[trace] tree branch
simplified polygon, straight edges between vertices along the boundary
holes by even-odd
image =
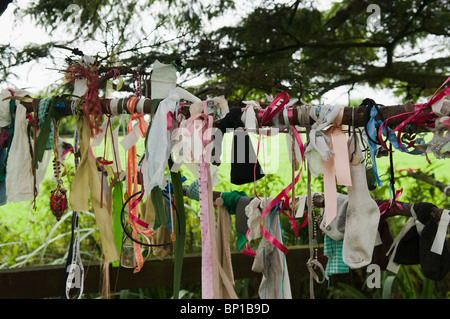
[[[407,172],[407,176],[417,179],[436,187],[446,196],[450,196],[450,185],[448,185],[442,182],[438,181],[431,176],[419,170],[417,171],[409,171]]]

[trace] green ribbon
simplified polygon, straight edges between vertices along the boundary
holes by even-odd
[[[230,192],[224,192],[221,196],[224,202],[224,205],[230,215],[234,215],[235,214],[236,206],[238,201],[241,196],[247,196],[245,192],[241,191],[234,191]]]
[[[175,246],[174,255],[174,272],[173,295],[174,300],[179,298],[180,285],[181,283],[182,268],[184,256],[184,252],[186,235],[186,219],[184,205],[184,198],[182,184],[182,177],[180,172],[175,173],[171,171],[171,178],[173,187],[173,191],[175,199],[175,204],[177,211],[179,223],[176,223],[177,227]],[[169,157],[169,167],[172,167],[173,163],[172,159]]]
[[[153,206],[154,206],[155,212],[155,222],[153,228],[156,229],[160,226],[165,226],[167,223],[167,218],[166,213],[164,207],[162,190],[157,186],[156,186],[151,190],[150,194]]]
[[[247,241],[246,234],[238,232],[236,232],[237,234],[237,239],[236,246],[239,253]]]
[[[237,203],[240,197],[243,196],[247,196],[245,192],[241,191],[234,191],[230,192],[224,192],[221,196],[224,202],[224,205],[226,209],[230,215],[235,215],[236,213],[236,209]],[[245,245],[246,241],[246,234],[241,233],[237,232],[237,241],[236,245],[238,251],[241,251],[242,247]]]
[[[67,95],[57,96],[52,98],[49,105],[47,115],[40,129],[40,132],[36,139],[36,144],[34,164],[34,168],[37,169],[39,162],[42,162],[43,157],[44,153],[47,148],[47,144],[49,140],[52,128],[51,124],[59,121],[63,116],[61,111],[65,108],[56,108],[55,106],[59,103],[63,103],[63,100],[69,97],[77,97],[73,95],[65,94]]]
[[[113,221],[112,226],[114,238],[117,249],[119,253],[121,252],[123,232],[120,217],[121,219],[121,210],[123,205],[122,200],[122,182],[117,182],[113,189],[112,193]],[[112,261],[112,266],[117,268],[120,264],[120,260]]]

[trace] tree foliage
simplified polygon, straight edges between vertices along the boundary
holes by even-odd
[[[121,64],[145,71],[151,70],[151,65],[156,59],[167,63],[179,56],[187,60],[186,79],[202,75],[206,80],[192,91],[199,96],[224,95],[232,102],[262,97],[264,93],[287,92],[306,101],[319,98],[326,92],[339,87],[367,84],[373,87],[388,88],[408,99],[431,94],[447,78],[450,65],[449,49],[450,13],[448,2],[436,0],[381,1],[374,8],[371,0],[343,0],[324,10],[311,1],[301,0],[282,1],[270,0],[241,3],[231,0],[202,1],[144,0],[138,1],[120,0],[74,0],[68,1],[46,0],[32,0],[27,7],[15,9],[17,18],[32,17],[36,23],[52,33],[64,29],[68,37],[41,45],[31,44],[21,49],[2,44],[0,51],[4,74],[2,80],[8,79],[12,67],[43,58],[52,58],[56,49],[55,44],[78,48],[87,54],[96,55],[103,65]],[[88,40],[95,43],[96,52],[89,52]],[[235,23],[227,23],[230,16],[243,17]]]

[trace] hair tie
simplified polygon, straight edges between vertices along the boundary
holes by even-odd
[[[151,244],[142,242],[136,239],[127,231],[126,226],[124,223],[125,209],[130,201],[135,197],[138,195],[141,195],[142,191],[139,191],[134,194],[127,199],[124,203],[122,207],[120,218],[122,227],[124,234],[134,242],[144,246],[153,247],[164,246],[168,245],[173,244],[174,240],[174,236],[171,236],[172,240],[173,241],[165,243],[159,244]],[[165,198],[169,200],[169,201],[173,207],[177,216],[177,223],[179,226],[180,220],[176,206],[170,199],[167,194],[163,193],[162,194]],[[178,228],[178,232],[180,235],[180,228]]]
[[[136,106],[136,113],[143,114],[144,114],[144,106],[146,99],[144,98],[140,98],[137,103]]]

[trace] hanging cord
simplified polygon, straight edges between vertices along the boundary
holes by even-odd
[[[71,299],[69,294],[72,287],[73,281],[75,278],[77,266],[79,270],[80,282],[80,290],[78,294],[78,300],[82,296],[84,284],[84,268],[81,260],[80,253],[80,240],[79,217],[79,212],[73,210],[72,215],[72,232],[70,245],[66,267],[71,267],[67,270],[68,274],[66,281],[65,296],[67,299]],[[79,163],[78,142],[78,131],[76,122],[75,120],[73,154],[74,152],[74,171],[76,172]],[[72,100],[71,105],[72,114],[76,115],[75,114],[75,104],[77,100]]]
[[[169,195],[169,206],[171,222],[171,232],[172,230],[171,237],[173,242],[174,240],[175,233],[174,228],[174,224],[175,226],[174,219],[174,213],[172,205],[172,200],[173,200],[171,183],[168,183],[167,186]],[[168,165],[167,168],[169,175],[170,173],[170,169]]]
[[[139,98],[142,96],[141,79],[138,69],[134,70],[133,79],[134,77],[133,83],[133,87],[135,94],[135,96]]]
[[[68,203],[66,193],[67,195],[67,190],[63,186],[63,182],[62,177],[66,175],[67,171],[66,166],[60,161],[60,157],[58,148],[59,144],[59,118],[52,117],[52,121],[54,126],[53,149],[54,156],[53,161],[53,167],[55,179],[56,179],[57,187],[51,191],[50,198],[50,207],[52,212],[59,222],[60,219],[67,209]],[[56,103],[55,108],[59,110],[61,108],[61,104],[64,105],[63,103]],[[61,171],[61,166],[65,167],[62,173]]]
[[[313,210],[312,196],[311,187],[311,174],[309,165],[309,161],[307,164],[307,200],[308,214],[307,212],[308,224],[309,247],[310,257],[306,264],[310,274],[310,298],[315,300],[314,287],[314,280],[319,283],[322,283],[325,279],[325,272],[322,265],[317,259],[317,255],[316,251],[314,247],[314,238],[313,236],[314,232],[313,225],[314,221]],[[324,275],[321,281],[319,279],[314,269],[318,267]],[[310,129],[307,127],[307,136],[309,136]]]
[[[34,117],[31,112],[28,116],[29,122],[27,128],[27,133],[29,145],[29,149],[32,161],[33,185],[33,192],[34,194],[32,203],[34,211],[36,212],[36,199],[38,195],[36,170],[33,166],[35,161],[35,154],[37,134],[39,125],[37,107],[36,103],[32,103]],[[31,135],[33,135],[33,144],[31,141]]]

